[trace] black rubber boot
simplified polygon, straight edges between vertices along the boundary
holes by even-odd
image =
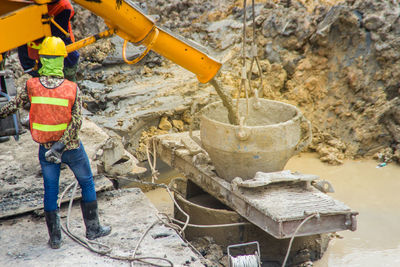
[[[96,239],[96,238],[110,234],[111,230],[111,226],[101,226],[99,222],[97,201],[95,200],[96,201],[88,202],[86,203],[81,201],[81,208],[84,221],[86,228],[86,238],[90,240]]]
[[[49,212],[45,211],[45,217],[49,235],[50,239],[49,239],[48,243],[52,249],[57,249],[61,247],[61,230],[60,219],[59,215],[58,210],[54,211]]]

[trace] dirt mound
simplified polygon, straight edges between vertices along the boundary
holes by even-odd
[[[344,157],[362,157],[371,156],[392,144],[397,142],[394,137],[378,120],[378,115],[390,99],[397,95],[400,85],[396,77],[399,77],[400,41],[400,7],[393,1],[349,0],[347,1],[256,1],[255,11],[258,55],[261,59],[264,79],[263,89],[264,97],[287,102],[299,106],[314,126],[314,139],[310,148],[320,154],[322,160],[339,165]],[[183,33],[192,32],[191,36],[201,42],[205,40],[215,50],[224,53],[229,50],[233,53],[232,59],[225,64],[221,77],[226,87],[237,88],[240,80],[239,74],[241,69],[240,52],[243,11],[240,1],[230,4],[213,4],[207,1],[168,1],[163,5],[158,5],[156,0],[151,5],[153,13],[162,13],[162,22]],[[248,24],[251,25],[251,7],[248,5]],[[248,29],[248,48],[251,44],[252,31]],[[188,20],[195,22],[189,25]],[[255,72],[253,78],[258,78]],[[201,10],[208,10],[204,14]]]
[[[400,8],[396,1],[352,0],[343,1],[323,0],[318,1],[258,0],[255,7],[256,39],[263,77],[262,91],[265,98],[287,102],[298,106],[313,124],[314,136],[310,149],[319,153],[322,160],[334,164],[340,164],[345,157],[353,158],[374,156],[388,160],[398,161],[398,141],[396,130],[400,126],[394,115],[399,106],[393,105],[391,110],[383,109],[399,92],[400,84],[397,79],[400,75]],[[242,66],[241,58],[243,1],[180,0],[147,0],[148,13],[161,16],[157,24],[166,27],[211,49],[210,54],[225,61],[219,78],[226,90],[230,90],[233,96],[237,94]],[[139,77],[145,84],[149,77],[164,80],[174,76],[169,62],[153,53],[145,57],[144,61],[133,67],[114,59],[119,57],[120,41],[111,38],[80,50],[81,60],[78,78],[84,93],[87,107],[100,116],[111,116],[109,112],[131,104],[128,96],[112,97],[113,92],[122,88]],[[106,28],[102,19],[75,4],[76,14],[73,25],[77,39],[100,32]],[[27,78],[22,72],[15,54],[10,57],[8,65],[13,69],[19,85],[23,86]],[[247,12],[247,57],[249,57],[252,40],[252,14],[251,1],[248,1]],[[133,122],[125,129],[115,129],[120,135],[141,137],[141,133],[130,134],[131,129],[148,129],[158,123],[138,127],[139,122]],[[179,92],[178,85],[169,91],[183,97],[186,105],[179,112],[188,110],[198,96],[194,93],[188,97],[185,91]],[[132,154],[138,147],[138,141],[128,140],[125,145],[132,147]],[[254,70],[252,76],[254,88],[258,86],[258,74]],[[106,90],[91,90],[93,82]],[[153,118],[160,120],[165,114],[160,113]],[[216,99],[210,92],[209,101]],[[141,53],[140,49],[131,53]]]

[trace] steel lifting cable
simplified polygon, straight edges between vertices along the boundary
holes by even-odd
[[[239,118],[239,130],[236,136],[241,140],[245,140],[249,137],[249,133],[243,128],[245,124],[249,115],[249,91],[252,92],[253,91],[251,83],[251,76],[254,64],[255,62],[258,69],[259,79],[259,90],[254,89],[254,92],[253,92],[255,100],[253,107],[257,110],[260,106],[259,95],[261,95],[263,82],[262,77],[262,71],[259,60],[257,54],[256,34],[255,15],[255,2],[256,1],[252,0],[252,23],[253,38],[251,48],[251,61],[249,71],[247,71],[246,58],[246,46],[247,40],[246,36],[247,10],[247,0],[243,0],[243,14],[242,53],[242,64],[241,81],[239,86],[236,106],[237,118]],[[245,94],[246,100],[246,116],[240,118],[239,111],[239,105],[242,89],[243,89]]]
[[[244,0],[243,5],[243,22],[242,43],[242,62],[241,81],[239,87],[237,99],[237,108],[236,106],[237,117],[240,121],[240,128],[242,128],[248,116],[249,111],[248,98],[248,92],[246,84],[247,84],[248,78],[247,72],[246,57],[246,41],[247,43],[246,34],[246,28],[247,14],[246,10],[247,6],[247,0]],[[242,91],[242,89],[244,89],[246,100],[246,116],[244,117],[240,117],[239,112],[239,104]]]
[[[253,91],[251,83],[251,79],[252,71],[254,63],[255,62],[258,69],[259,79],[259,83],[258,90],[254,89],[253,93],[256,101],[255,104],[255,108],[258,108],[260,104],[259,101],[259,97],[262,97],[263,91],[263,84],[262,71],[257,53],[258,47],[257,49],[256,34],[255,12],[255,0],[252,0],[252,17],[253,37],[251,51],[252,61],[251,59],[250,68],[248,74],[248,78],[249,88],[250,92]]]

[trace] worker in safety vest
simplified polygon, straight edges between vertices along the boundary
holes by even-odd
[[[69,35],[67,35],[52,23],[50,23],[52,35],[61,38],[67,46],[68,45],[75,41],[70,22],[74,15],[74,10],[69,0],[55,0],[48,4],[48,14],[50,17],[54,17],[54,21]],[[20,62],[25,72],[29,73],[31,76],[36,77],[38,76],[36,65],[40,65],[38,52],[43,39],[41,39],[31,42],[18,48],[18,54]],[[71,51],[64,60],[64,77],[69,80],[76,82],[76,74],[78,66],[79,54],[77,51]]]
[[[40,77],[35,77],[28,80],[24,90],[19,90],[16,96],[0,109],[0,118],[4,118],[16,111],[27,103],[31,104],[29,115],[30,119],[30,129],[33,140],[40,144],[39,149],[39,159],[44,181],[44,207],[46,221],[50,238],[49,243],[52,248],[59,248],[61,244],[61,229],[57,203],[59,188],[60,164],[65,163],[72,170],[80,185],[82,192],[81,208],[86,228],[86,237],[91,240],[101,236],[107,235],[112,231],[110,226],[101,226],[99,222],[96,194],[92,173],[88,157],[78,136],[82,121],[81,110],[81,98],[78,93],[77,84],[64,78],[63,69],[64,57],[68,55],[64,43],[59,37],[46,37],[43,42],[39,51],[40,59],[42,66],[39,70]]]

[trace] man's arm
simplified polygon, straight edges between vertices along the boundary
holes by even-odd
[[[77,88],[77,96],[74,105],[73,105],[71,114],[72,116],[71,122],[68,125],[63,135],[60,139],[59,142],[61,142],[66,145],[67,144],[73,139],[77,140],[78,136],[78,133],[81,127],[82,123],[82,111],[81,113],[82,100],[80,95],[79,88]]]
[[[22,108],[25,104],[29,102],[29,97],[26,88],[25,88],[21,90],[18,90],[16,97],[12,98],[7,104],[0,108],[0,118],[5,118],[10,115],[14,113],[20,108]]]

